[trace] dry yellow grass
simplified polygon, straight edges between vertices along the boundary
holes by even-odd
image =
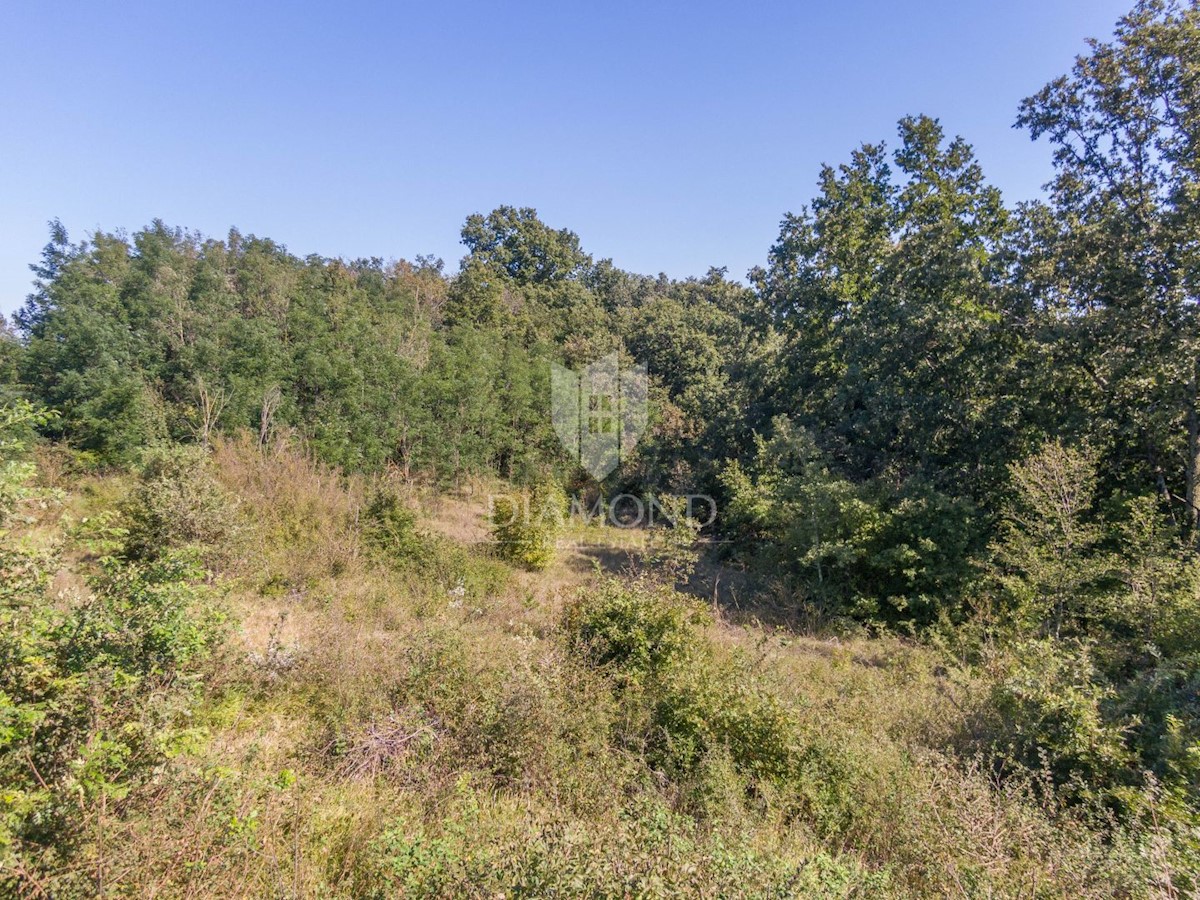
[[[88,851],[118,893],[146,896],[493,896],[502,884],[515,895],[587,893],[610,896],[754,896],[768,889],[798,896],[1136,896],[1137,874],[1121,873],[1122,839],[1105,844],[1073,820],[1040,808],[1016,786],[1003,787],[947,749],[961,715],[935,652],[899,638],[827,637],[755,622],[746,580],[709,559],[691,584],[712,615],[701,633],[718,665],[792,711],[814,766],[801,792],[748,781],[717,753],[687,777],[654,769],[627,739],[633,712],[604,676],[571,657],[561,631],[564,606],[612,576],[678,581],[679,547],[665,570],[655,535],[601,526],[572,526],[551,568],[536,574],[508,569],[486,555],[486,495],[502,485],[482,482],[448,497],[405,483],[348,479],[283,446],[263,452],[249,442],[218,444],[213,457],[221,482],[238,503],[242,526],[218,576],[235,629],[194,722],[209,735],[201,749],[182,756],[114,813],[97,820]],[[366,498],[381,487],[399,492],[419,514],[420,558],[394,558],[363,541]],[[99,488],[88,508],[112,500]]]

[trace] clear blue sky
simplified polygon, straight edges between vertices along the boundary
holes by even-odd
[[[458,266],[458,231],[466,215],[504,204],[534,206],[549,224],[575,229],[590,252],[631,270],[684,277],[723,264],[737,277],[764,260],[782,214],[810,199],[820,163],[841,161],[858,142],[892,138],[898,118],[926,112],[974,144],[988,175],[1012,201],[1034,197],[1049,175],[1049,151],[1011,128],[1019,100],[1067,69],[1089,35],[1106,37],[1133,0],[1046,0],[719,4],[706,2],[601,4],[539,3],[46,3],[10,0],[0,13],[0,312],[21,303],[50,218],[59,216],[75,238],[99,228],[135,230],[155,217],[220,237],[232,226],[283,242],[295,253],[396,258],[431,252]]]

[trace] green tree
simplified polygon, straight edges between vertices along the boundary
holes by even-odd
[[[771,405],[806,425],[853,478],[865,479],[887,473],[897,480],[918,476],[981,499],[1002,478],[1007,450],[1017,431],[1011,396],[1019,345],[1003,318],[1006,274],[1001,253],[1011,226],[998,191],[987,184],[969,146],[960,138],[947,142],[937,120],[918,116],[900,121],[900,144],[890,158],[882,145],[864,145],[845,166],[823,169],[820,194],[808,210],[785,219],[767,269],[753,273],[758,290],[784,337],[776,367],[783,374],[771,383]]]
[[[21,358],[23,347],[19,340],[15,331],[4,316],[0,314],[0,398],[16,389],[19,376]]]
[[[542,222],[534,209],[500,206],[486,216],[475,214],[468,217],[461,233],[462,241],[470,250],[470,258],[502,271],[519,285],[548,284],[580,278],[591,264],[591,258],[581,250],[578,235],[566,229],[553,230]]]
[[[790,590],[801,610],[813,614],[817,622],[839,616],[852,616],[870,622],[908,628],[961,617],[963,593],[972,576],[971,562],[975,547],[974,509],[970,503],[948,496],[915,479],[897,488],[883,479],[857,484],[837,473],[811,433],[782,417],[774,421],[771,438],[759,438],[753,460],[744,466],[734,460],[721,475],[728,502],[723,511],[723,527],[756,550],[763,568]]]
[[[1086,400],[1103,424],[1107,480],[1139,491],[1147,485],[1180,502],[1195,539],[1200,539],[1200,331],[1195,300],[1200,276],[1195,235],[1200,228],[1200,104],[1196,101],[1200,72],[1200,7],[1171,0],[1143,0],[1118,23],[1113,42],[1090,41],[1090,51],[1078,59],[1070,74],[1057,79],[1023,103],[1018,123],[1053,146],[1057,177],[1051,184],[1050,215],[1037,216],[1040,238],[1053,265],[1040,282],[1045,305],[1066,321],[1050,331],[1058,359],[1085,374]]]

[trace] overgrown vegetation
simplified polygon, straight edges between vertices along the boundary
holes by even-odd
[[[744,287],[719,269],[683,282],[635,275],[588,256],[575,234],[510,206],[466,220],[462,265],[296,257],[265,238],[210,240],[156,223],[130,237],[100,232],[77,244],[55,222],[29,301],[0,336],[0,876],[5,892],[28,895],[549,896],[1193,896],[1200,888],[1200,286],[1197,282],[1200,6],[1143,0],[1067,74],[1021,104],[1018,124],[1052,144],[1057,174],[1044,201],[1008,208],[965,143],[928,116],[902,119],[895,148],[865,143],[841,166],[824,168],[812,204],[784,218],[778,241]],[[650,368],[649,430],[606,482],[589,479],[559,442],[547,409],[552,361],[578,368],[611,351]],[[702,529],[685,515],[659,530],[566,525],[567,490],[590,503],[617,497],[681,511],[687,494],[711,493],[721,514]]]
[[[535,571],[545,569],[553,560],[558,536],[562,531],[567,512],[567,499],[561,488],[553,482],[542,482],[527,494],[493,496],[491,514],[492,536],[501,557]]]
[[[251,442],[216,445],[211,470],[171,467],[169,479],[202,478],[244,498],[227,547],[167,547],[150,563],[124,557],[127,524],[148,482],[74,475],[57,505],[38,511],[6,544],[3,767],[6,774],[4,877],[10,891],[58,896],[294,893],[331,896],[446,896],[721,893],[745,896],[927,896],[972,889],[1015,897],[1034,879],[1050,894],[1141,896],[1154,878],[1183,878],[1176,856],[1147,857],[1162,829],[1105,825],[1100,807],[1063,805],[1029,776],[1012,772],[1001,785],[951,749],[969,723],[947,696],[938,652],[892,639],[835,643],[728,624],[718,612],[656,578],[657,569],[622,578],[572,574],[574,561],[560,558],[540,575],[506,568],[482,544],[460,544],[428,511],[412,517],[406,490],[356,478],[327,481],[328,469],[283,446],[263,452]],[[52,536],[58,560],[35,559],[30,545]],[[202,584],[196,552],[218,566]],[[971,677],[968,695],[983,694],[991,682]],[[397,535],[423,559],[395,552]],[[178,484],[166,496],[187,496],[197,487]],[[485,535],[485,509],[470,507]],[[563,593],[546,581],[567,577]]]
[[[52,579],[63,563],[61,546],[5,537],[0,553],[0,723],[0,768],[5,786],[0,814],[0,862],[7,887],[46,891],[44,879],[53,878],[55,894],[84,893],[102,885],[103,877],[84,872],[91,865],[98,874],[107,864],[95,859],[88,824],[111,809],[118,810],[131,792],[152,782],[164,764],[202,743],[202,734],[189,719],[202,697],[204,665],[221,639],[223,613],[205,585],[195,555],[177,541],[162,541],[152,561],[140,562],[126,556],[101,555],[88,566],[81,593],[68,596],[54,594]],[[16,429],[37,417],[28,407],[9,414],[6,427]],[[92,535],[86,527],[79,533],[85,549],[96,537],[104,547],[106,534]],[[20,471],[26,484],[32,469],[7,467],[7,478]],[[143,508],[134,501],[128,508],[136,521]],[[9,436],[4,448],[10,455],[19,444]],[[26,489],[23,501],[34,502],[38,492]]]

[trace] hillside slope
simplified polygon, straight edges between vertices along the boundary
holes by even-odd
[[[61,623],[27,631],[22,653],[64,673],[37,697],[6,699],[10,710],[90,710],[86,725],[26,736],[30,760],[47,760],[7,801],[6,887],[31,896],[748,896],[1148,896],[1164,862],[1141,855],[1120,831],[1102,839],[1083,812],[1038,803],[1035,785],[999,784],[953,749],[969,723],[974,684],[956,676],[947,654],[893,638],[799,636],[673,589],[692,551],[597,525],[574,535],[545,574],[517,571],[488,553],[483,489],[447,497],[392,481],[348,479],[293,452],[220,444],[210,459],[182,451],[138,478],[73,475],[54,452],[41,454],[41,487],[4,543],[9,610],[39,594]],[[121,645],[163,648],[154,667],[132,674],[115,663]],[[115,584],[158,599],[147,605],[106,605]],[[85,646],[61,622],[85,622],[97,637]],[[8,613],[6,660],[25,619]],[[156,540],[154,553],[137,555],[138,536]],[[164,561],[197,553],[200,567]],[[43,575],[16,582],[20,567]]]

